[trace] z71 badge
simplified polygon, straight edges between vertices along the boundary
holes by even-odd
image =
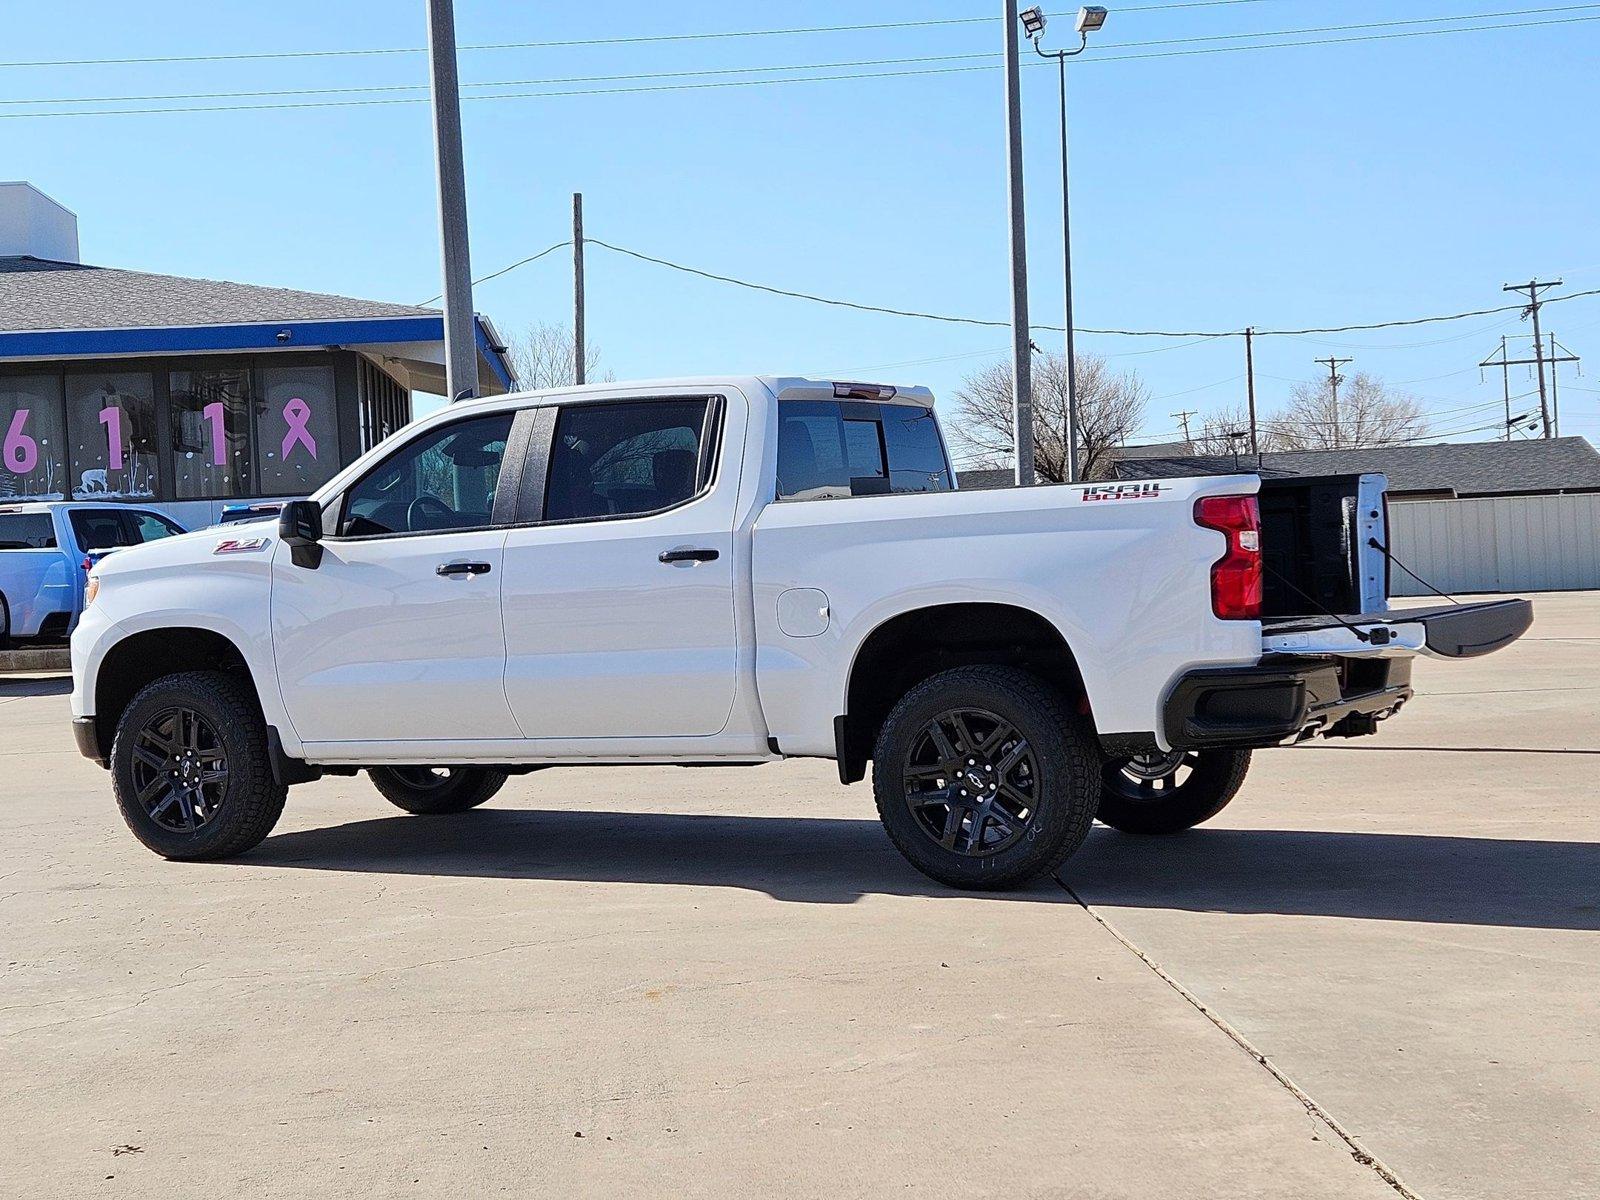
[[[266,548],[270,543],[270,538],[257,536],[243,539],[225,539],[219,542],[213,551],[214,555],[257,552]]]
[[[1154,498],[1171,489],[1157,483],[1147,482],[1091,485],[1080,493],[1082,501],[1109,501]]]

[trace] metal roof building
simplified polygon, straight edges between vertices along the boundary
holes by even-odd
[[[305,495],[410,418],[412,390],[444,393],[443,319],[435,309],[270,287],[94,266],[77,261],[76,217],[28,184],[0,183],[0,499],[123,498],[157,502],[190,525],[208,523],[228,500]],[[483,390],[494,395],[515,386],[504,347],[489,321],[475,321]]]
[[[1391,499],[1434,499],[1600,492],[1600,453],[1585,438],[1570,438],[1378,447],[1347,450],[1272,452],[1261,454],[1260,473],[1270,477],[1380,473],[1388,476]],[[1116,463],[1117,478],[1127,480],[1233,473],[1258,469],[1254,455],[1119,457]]]

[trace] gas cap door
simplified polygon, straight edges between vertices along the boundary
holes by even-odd
[[[829,598],[822,590],[809,588],[787,589],[779,595],[777,602],[777,619],[780,630],[788,637],[802,638],[819,636],[828,629],[830,618]]]

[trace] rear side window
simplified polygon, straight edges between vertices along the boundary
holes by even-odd
[[[852,401],[780,401],[779,408],[778,473],[778,499],[821,499],[891,493],[951,490],[950,468],[932,411],[919,405],[881,404]]]
[[[78,547],[85,551],[98,551],[132,544],[128,528],[123,521],[121,511],[113,509],[77,509],[69,511],[69,518]]]
[[[0,550],[54,549],[57,545],[52,518],[45,513],[0,514]]]
[[[708,402],[703,399],[577,405],[561,409],[558,415],[547,477],[544,519],[551,522],[636,516],[667,509],[693,498],[701,489],[710,473],[702,469]]]
[[[923,492],[952,490],[949,464],[937,424],[931,410],[920,405],[880,405],[883,432],[890,466],[891,490],[895,492]]]

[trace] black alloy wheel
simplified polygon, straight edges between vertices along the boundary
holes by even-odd
[[[981,858],[1002,852],[1022,841],[1037,809],[1038,767],[1029,743],[1010,722],[995,713],[975,708],[956,708],[939,714],[925,724],[908,751],[903,773],[906,803],[924,833],[947,851]]]
[[[1046,681],[1009,665],[976,664],[943,670],[913,686],[891,709],[877,735],[873,755],[873,788],[879,816],[891,841],[913,866],[935,880],[959,888],[992,890],[1017,886],[1056,868],[1081,845],[1092,823],[1100,788],[1100,758],[1091,727],[1062,693]]]
[[[1107,790],[1131,802],[1159,802],[1170,796],[1188,782],[1200,762],[1200,752],[1175,750],[1170,752],[1142,754],[1108,764],[1105,774]]]
[[[192,708],[179,706],[159,711],[144,722],[134,735],[131,764],[135,798],[151,821],[163,829],[178,833],[195,833],[217,816],[225,800],[229,776],[228,755],[217,731],[204,715]]]
[[[440,815],[464,812],[483,804],[500,790],[508,776],[503,769],[479,766],[400,765],[369,768],[368,775],[380,794],[399,808],[416,815]]]
[[[453,767],[405,766],[387,768],[394,777],[409,788],[418,792],[433,793],[443,791],[459,771]]]
[[[109,763],[117,805],[130,830],[146,847],[167,858],[181,860],[218,860],[241,854],[263,841],[280,817],[288,789],[274,776],[269,749],[269,735],[253,688],[247,676],[212,671],[182,672],[152,681],[135,695],[118,717]]]
[[[1251,760],[1251,751],[1222,749],[1156,751],[1104,763],[1101,793],[1097,816],[1105,824],[1126,833],[1157,834],[1181,832],[1219,815],[1241,788]]]

